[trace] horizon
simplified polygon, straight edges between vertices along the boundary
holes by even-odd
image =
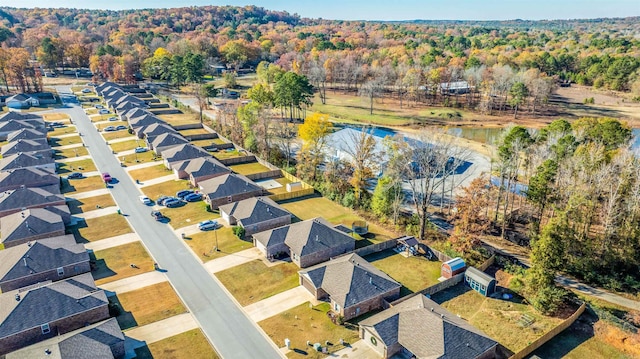
[[[402,0],[393,6],[380,0],[356,1],[345,4],[335,0],[327,0],[321,4],[310,1],[301,1],[294,3],[282,0],[259,1],[253,4],[240,0],[229,0],[213,4],[209,1],[195,0],[177,4],[173,1],[165,0],[147,0],[135,1],[136,6],[131,6],[131,1],[117,0],[96,0],[89,6],[84,0],[59,0],[50,6],[44,7],[40,0],[23,0],[20,7],[6,0],[0,0],[0,7],[16,8],[71,8],[81,10],[111,10],[116,11],[181,8],[195,6],[245,6],[252,5],[275,11],[284,11],[304,18],[333,20],[385,22],[402,21],[528,21],[550,21],[625,18],[640,16],[640,6],[635,0],[588,0],[584,1],[570,0],[559,3],[551,0],[540,0],[534,3],[528,2],[524,3],[492,0],[479,1],[463,0],[455,4],[440,0]],[[340,18],[334,16],[335,12],[341,14]]]

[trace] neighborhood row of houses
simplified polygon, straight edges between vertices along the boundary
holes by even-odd
[[[60,189],[60,179],[47,137],[44,119],[38,115],[9,112],[0,117],[0,134],[7,143],[1,148],[0,173],[0,355],[8,359],[31,358],[52,356],[62,358],[83,357],[119,358],[124,356],[124,337],[115,319],[110,318],[106,293],[97,288],[91,274],[90,257],[83,244],[77,244],[74,236],[65,232],[66,225],[71,223],[72,217]]]
[[[419,358],[491,358],[495,356],[497,342],[424,296],[416,296],[392,307],[389,303],[399,300],[402,285],[355,253],[356,243],[351,229],[341,225],[334,225],[319,217],[293,223],[292,214],[265,195],[266,191],[250,179],[234,172],[201,148],[193,145],[175,129],[150,111],[149,103],[139,99],[126,88],[113,83],[103,83],[95,88],[109,107],[128,123],[132,132],[145,141],[147,147],[163,158],[164,165],[180,179],[188,179],[194,188],[198,188],[211,208],[219,209],[222,218],[228,225],[244,227],[245,234],[269,261],[288,258],[300,268],[299,281],[316,299],[329,302],[334,315],[349,320],[371,312],[388,308],[362,322],[359,335],[382,357],[388,358],[398,354],[414,355]]]

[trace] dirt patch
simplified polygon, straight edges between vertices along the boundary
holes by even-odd
[[[603,341],[636,358],[640,357],[640,334],[624,331],[604,321],[597,321],[594,326],[594,331],[597,336],[601,337]]]

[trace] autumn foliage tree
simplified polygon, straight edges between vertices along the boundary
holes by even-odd
[[[299,154],[298,165],[298,172],[305,178],[315,179],[317,175],[317,168],[323,162],[324,156],[324,151],[327,145],[327,136],[332,132],[332,125],[327,114],[313,113],[305,118],[304,124],[300,125],[298,131],[299,138],[303,141],[303,145]]]

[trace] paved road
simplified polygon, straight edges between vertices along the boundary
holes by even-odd
[[[205,334],[213,344],[217,352],[224,358],[282,358],[281,354],[273,344],[233,301],[218,282],[212,277],[179,240],[169,226],[154,221],[150,215],[150,208],[142,205],[137,198],[140,192],[115,157],[82,109],[77,104],[68,104],[68,108],[59,110],[71,115],[79,130],[83,134],[83,138],[93,159],[100,171],[109,173],[120,181],[110,190],[119,207],[128,217],[129,221],[161,268],[166,269],[169,280],[194,316]],[[58,88],[59,92],[71,92],[68,88]],[[151,300],[162,300],[162,298],[155,298]]]

